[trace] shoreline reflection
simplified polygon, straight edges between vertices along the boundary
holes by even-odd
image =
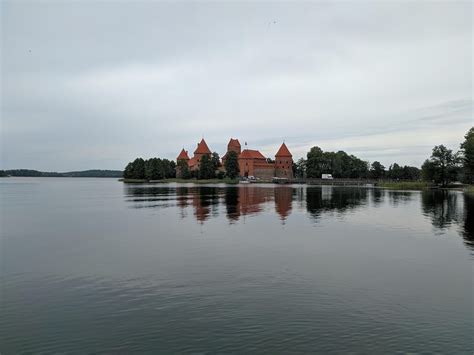
[[[460,227],[460,233],[463,238],[465,244],[469,249],[474,250],[474,197],[468,195],[460,192],[452,191],[423,191],[421,195],[422,209],[423,214],[431,220],[432,225],[437,232],[441,232],[453,225]]]
[[[459,227],[465,243],[470,249],[474,249],[474,198],[458,192],[450,191],[425,191],[421,192],[395,191],[354,187],[346,188],[336,188],[328,186],[257,186],[201,186],[197,185],[175,186],[125,185],[124,190],[125,199],[130,208],[165,208],[178,207],[181,218],[188,218],[191,214],[197,222],[202,224],[212,218],[225,215],[229,224],[237,223],[244,216],[254,216],[273,211],[283,225],[294,211],[306,212],[313,223],[319,223],[324,214],[335,214],[339,217],[363,208],[383,208],[389,206],[393,208],[404,208],[415,201],[421,200],[421,212],[427,217],[437,233],[441,233],[452,225]]]

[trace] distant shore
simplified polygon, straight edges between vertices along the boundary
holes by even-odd
[[[109,170],[93,169],[81,171],[57,172],[45,172],[36,170],[28,169],[11,169],[9,170],[0,170],[0,177],[65,177],[82,177],[105,178],[119,178],[123,176],[123,171],[119,170]]]

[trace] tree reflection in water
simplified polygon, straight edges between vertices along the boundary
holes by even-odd
[[[368,195],[368,189],[364,188],[333,188],[329,186],[324,186],[320,187],[308,187],[306,193],[306,206],[307,210],[315,221],[319,220],[323,212],[336,212],[341,214],[366,204]]]
[[[382,204],[384,200],[385,196],[385,189],[377,188],[373,188],[375,189],[371,189],[371,198],[372,204],[376,207]]]
[[[237,221],[239,218],[239,210],[238,206],[239,202],[239,188],[235,186],[231,186],[225,189],[225,199],[226,213],[227,217],[231,223]]]
[[[415,199],[421,198],[422,213],[430,219],[431,223],[437,231],[441,231],[453,225],[459,226],[466,245],[474,250],[474,197],[454,191],[433,191],[413,192],[347,187],[334,188],[329,186],[261,186],[257,185],[243,186],[232,186],[166,185],[162,186],[152,185],[125,185],[125,198],[132,208],[162,208],[179,207],[181,218],[186,218],[188,209],[193,208],[192,216],[201,224],[213,217],[218,217],[220,213],[224,213],[229,223],[236,223],[243,216],[255,215],[273,209],[283,224],[291,214],[294,207],[301,211],[306,209],[313,221],[318,222],[324,213],[333,213],[344,214],[348,212],[368,205],[369,197],[371,202],[370,206],[377,208],[388,204],[395,207],[402,207]]]
[[[464,197],[464,207],[465,213],[464,220],[463,237],[466,244],[472,250],[474,250],[474,196],[465,194]]]
[[[462,233],[465,243],[469,248],[473,249],[474,228],[473,222],[474,218],[474,200],[472,196],[455,191],[450,191],[442,190],[440,191],[423,191],[421,197],[423,214],[430,218],[432,224],[437,230],[441,231],[449,227],[454,224],[462,228]]]
[[[447,191],[423,191],[421,197],[423,214],[431,219],[433,226],[441,230],[447,228],[452,224],[461,222],[463,218],[463,206],[458,204],[458,194]]]
[[[395,207],[405,204],[411,201],[415,192],[409,191],[390,191],[389,189],[388,193],[390,204]]]
[[[132,208],[150,208],[169,207],[173,206],[176,201],[176,196],[173,196],[176,192],[174,188],[167,186],[153,186],[137,184],[126,184],[124,188],[126,201],[132,202]]]

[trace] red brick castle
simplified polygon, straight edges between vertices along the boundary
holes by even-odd
[[[239,140],[231,138],[227,146],[227,152],[222,158],[223,167],[229,151],[237,152],[240,174],[243,177],[253,176],[257,178],[270,179],[274,177],[287,178],[293,178],[293,162],[292,155],[284,142],[275,155],[275,163],[270,162],[262,153],[257,150],[246,149],[242,150]],[[199,169],[201,158],[205,155],[211,156],[212,152],[203,138],[195,150],[192,158],[189,158],[187,151],[183,148],[177,158],[177,162],[183,160],[187,162],[190,171],[195,171]]]

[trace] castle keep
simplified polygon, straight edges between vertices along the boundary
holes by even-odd
[[[239,140],[231,138],[227,146],[227,151],[222,158],[222,166],[224,164],[229,152],[233,151],[237,154],[240,173],[242,177],[252,176],[263,179],[270,179],[274,177],[286,178],[293,179],[293,162],[292,155],[284,142],[282,144],[275,155],[275,161],[271,162],[260,152],[257,150],[246,149],[242,150]],[[199,169],[201,160],[204,155],[208,155],[210,157],[212,153],[204,139],[202,139],[197,145],[192,158],[190,158],[187,151],[183,148],[177,158],[177,164],[181,160],[187,162],[190,171],[196,171]],[[179,170],[176,174],[180,175]]]

